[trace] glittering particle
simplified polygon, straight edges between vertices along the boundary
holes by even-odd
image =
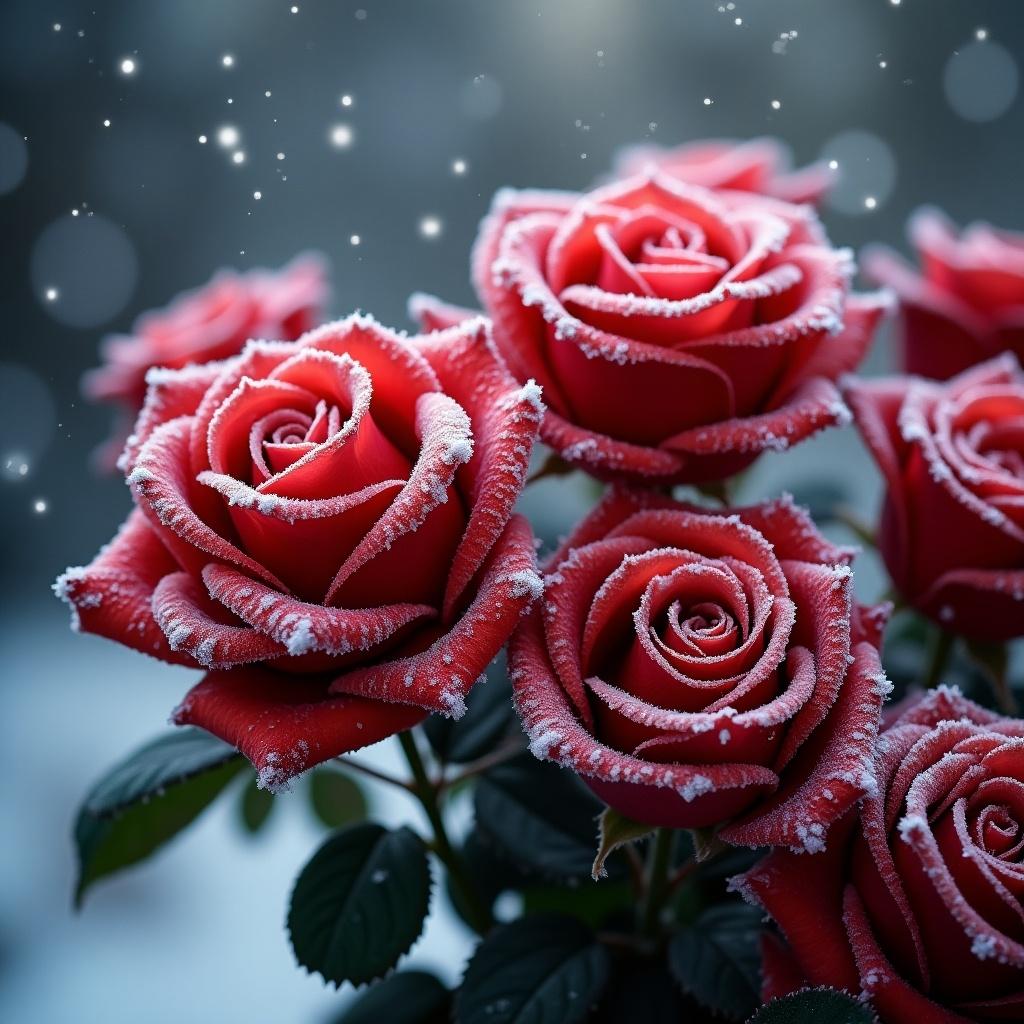
[[[871,210],[876,209],[877,205],[877,199],[873,196],[867,196],[864,200],[864,205],[866,209]]]
[[[361,241],[360,235],[356,234],[352,234],[350,237],[350,243],[352,246],[356,246],[360,245]]]
[[[987,29],[983,27],[980,27],[975,30],[975,38],[979,41],[985,41],[988,37],[988,33]]]
[[[285,158],[285,153],[283,152],[278,152],[276,155],[276,159],[279,161],[283,161]]]
[[[465,174],[467,170],[467,164],[465,160],[457,157],[452,163],[452,172],[456,175],[460,176]]]
[[[339,101],[341,106],[347,108],[351,107],[354,101],[352,95],[346,93],[341,96]]]
[[[262,200],[262,192],[258,190],[253,192],[253,196],[254,200]]]
[[[33,511],[37,514],[45,514],[48,509],[48,502],[42,498],[36,498],[33,503]]]
[[[706,97],[703,99],[703,103],[705,106],[709,106],[713,104],[713,99],[710,97]]]
[[[422,237],[428,239],[436,239],[441,235],[443,228],[443,224],[438,216],[430,215],[423,216],[419,223],[419,232]]]
[[[119,66],[120,73],[126,76],[130,76],[134,75],[137,69],[137,62],[132,58],[126,57],[121,59]]]
[[[227,68],[233,67],[235,60],[234,56],[229,53],[222,55],[221,61],[222,65]]]
[[[207,136],[204,134],[200,134],[198,137],[198,142],[201,144],[206,144],[208,140]]]
[[[246,159],[246,155],[244,151],[238,150],[233,153],[231,158],[233,163],[238,164],[244,163]]]
[[[770,104],[773,110],[780,110],[782,105],[781,101],[777,99],[773,99]]]
[[[337,124],[331,128],[329,135],[331,144],[334,148],[341,149],[346,149],[350,147],[354,140],[354,133],[350,125],[344,124]]]
[[[224,125],[217,130],[217,138],[218,144],[225,148],[231,148],[237,145],[240,139],[240,134],[238,129],[230,125]]]
[[[110,119],[104,119],[103,123],[102,121],[104,127],[110,127],[111,123]]]
[[[52,286],[45,289],[44,294],[46,301],[53,302],[57,300],[59,296],[59,292],[57,288]]]

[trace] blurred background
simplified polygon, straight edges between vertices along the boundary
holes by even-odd
[[[130,507],[123,482],[94,475],[88,456],[111,425],[109,411],[82,403],[77,384],[106,332],[127,330],[138,313],[204,281],[220,266],[278,266],[300,250],[318,249],[331,260],[335,315],[360,307],[395,327],[407,327],[406,298],[420,289],[469,305],[468,251],[492,193],[502,185],[582,188],[607,171],[616,149],[629,142],[776,135],[790,143],[800,164],[822,157],[839,163],[839,182],[823,213],[833,242],[858,247],[873,239],[904,247],[903,225],[915,205],[935,202],[960,222],[978,218],[1024,229],[1024,107],[1017,92],[1024,51],[1024,4],[987,0],[532,0],[296,0],[4,0],[0,6],[0,500],[0,641],[3,647],[0,766],[0,1019],[12,1021],[329,1021],[346,999],[295,967],[282,925],[291,881],[318,841],[305,804],[286,796],[265,835],[246,839],[227,800],[154,861],[97,888],[78,917],[70,911],[73,863],[70,829],[76,805],[95,776],[160,728],[193,679],[100,639],[74,636],[48,586],[65,565],[87,562]],[[876,474],[851,431],[837,431],[759,464],[744,483],[744,497],[836,484],[869,517],[879,494]],[[470,939],[436,898],[440,910],[409,960],[455,981]],[[550,481],[533,489],[528,509],[547,538],[565,530],[593,498],[583,482]],[[866,556],[857,567],[862,596],[875,597],[883,586],[878,567]],[[378,815],[395,822],[411,817],[410,807],[376,793]],[[872,372],[886,368],[885,332],[868,363]]]

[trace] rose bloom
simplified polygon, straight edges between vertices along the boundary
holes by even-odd
[[[600,478],[628,478],[651,485],[719,479],[743,469],[765,449],[782,450],[825,427],[846,421],[849,413],[832,381],[860,363],[883,305],[879,297],[849,296],[850,253],[831,248],[812,210],[762,197],[712,191],[659,174],[638,177],[582,195],[539,191],[500,193],[481,229],[473,259],[475,283],[494,325],[496,344],[511,371],[521,382],[534,377],[544,388],[547,407],[541,438],[567,461]],[[418,296],[412,308],[429,327],[450,323],[466,312]]]
[[[858,427],[885,479],[887,489],[879,530],[879,546],[895,586],[910,603],[949,630],[984,641],[1002,641],[1024,634],[1024,373],[1012,355],[1005,354],[942,384],[913,378],[849,382],[846,392]]]
[[[768,937],[764,945],[765,998],[809,984],[840,987],[868,998],[885,1024],[1024,1020],[1024,915],[1020,902],[1024,884],[1024,721],[998,717],[943,686],[903,711],[879,738],[877,754],[878,789],[834,829],[827,848],[819,857],[799,857],[777,850],[733,884],[775,918],[789,945]]]
[[[163,309],[145,313],[136,320],[130,335],[107,337],[102,348],[104,364],[83,376],[83,391],[90,399],[118,404],[122,413],[122,425],[97,454],[101,467],[113,470],[129,429],[146,398],[146,372],[153,367],[177,368],[236,355],[250,338],[295,339],[318,323],[329,290],[322,258],[305,253],[278,271],[256,269],[243,273],[222,269],[205,286],[179,296]]]
[[[614,166],[618,177],[629,177],[653,167],[687,183],[713,189],[723,189],[754,193],[794,203],[819,204],[836,176],[824,162],[820,161],[799,170],[791,170],[791,155],[787,147],[777,139],[764,137],[743,141],[723,139],[701,140],[673,147],[645,144],[628,147],[621,152]]]
[[[546,564],[545,598],[516,631],[508,653],[515,702],[534,753],[576,771],[602,800],[629,818],[646,824],[685,828],[723,825],[718,835],[735,844],[779,844],[812,851],[823,849],[828,826],[873,786],[872,751],[885,684],[876,647],[889,608],[863,609],[852,601],[851,551],[834,547],[818,533],[808,515],[787,499],[722,512],[684,504],[650,493],[613,488]]]
[[[167,661],[210,669],[174,713],[175,722],[199,725],[242,750],[271,789],[318,762],[405,729],[434,711],[456,717],[465,710],[464,696],[508,638],[523,611],[540,592],[531,531],[525,519],[513,514],[542,412],[539,387],[512,381],[497,361],[485,322],[480,319],[429,337],[406,339],[365,317],[354,316],[311,332],[294,342],[250,342],[239,357],[150,375],[150,390],[126,456],[136,507],[117,536],[88,567],[69,570],[55,585],[81,627]]]
[[[907,372],[943,380],[1008,349],[1024,360],[1024,235],[1001,230],[984,223],[973,223],[961,232],[939,211],[929,207],[917,211],[908,224],[909,241],[918,254],[921,270],[913,269],[891,250],[882,246],[868,247],[863,258],[864,271],[871,278],[892,288],[899,295],[902,325],[903,367]]]

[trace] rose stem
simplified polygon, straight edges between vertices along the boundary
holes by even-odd
[[[939,683],[953,649],[955,637],[944,630],[939,629],[932,646],[924,682],[925,688],[930,689]]]
[[[343,767],[379,781],[411,792],[412,788],[410,783],[358,762],[344,757],[339,757],[334,760]]]
[[[468,764],[459,772],[449,777],[438,781],[435,788],[440,792],[455,786],[491,768],[509,761],[524,751],[525,747],[520,738],[515,738],[504,745]]]
[[[674,831],[663,826],[656,830],[649,852],[646,897],[641,913],[640,924],[642,933],[654,938],[658,932],[660,914],[668,891],[668,874],[675,835]]]
[[[489,931],[493,923],[490,912],[480,899],[477,891],[470,879],[464,862],[452,845],[447,833],[437,798],[437,790],[429,777],[412,732],[407,730],[399,734],[399,740],[414,779],[412,791],[424,809],[434,834],[433,845],[434,851],[448,870],[454,889],[458,892],[470,924],[478,934],[483,935]]]

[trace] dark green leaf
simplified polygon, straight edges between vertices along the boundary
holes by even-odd
[[[327,840],[304,867],[293,890],[287,923],[293,949],[300,964],[338,986],[346,980],[358,985],[379,977],[392,967],[420,935],[430,902],[430,868],[423,841],[406,827],[391,831],[367,821],[342,829]]]
[[[620,918],[629,923],[634,906],[633,895],[629,884],[625,879],[614,881],[604,879],[599,884],[588,878],[577,883],[573,881],[568,884],[523,886],[522,891],[524,912],[530,914],[549,911],[572,915],[596,929]]]
[[[869,1007],[843,992],[827,988],[804,989],[785,997],[771,1001],[750,1018],[748,1024],[877,1024],[877,1018]]]
[[[321,767],[312,773],[309,792],[311,805],[316,816],[323,824],[332,829],[366,818],[367,804],[362,788],[351,777],[328,767]]]
[[[251,834],[256,834],[265,824],[273,810],[274,802],[273,794],[266,790],[259,788],[257,779],[254,775],[247,783],[242,792],[239,804],[239,818],[244,828]]]
[[[118,765],[93,787],[79,811],[74,831],[79,867],[74,903],[79,907],[87,890],[96,880],[143,860],[192,822],[214,799],[245,764],[232,747],[198,729],[181,729],[147,744]]]
[[[514,711],[504,655],[500,656],[488,670],[486,678],[475,684],[468,697],[466,714],[457,722],[440,715],[431,715],[423,724],[423,729],[434,752],[442,762],[461,764],[470,762],[490,752],[504,736],[514,732],[521,733]]]
[[[597,832],[597,818],[604,806],[573,773],[525,754],[492,769],[482,776],[474,791],[474,803],[478,827],[521,868],[552,879],[584,878],[590,876]],[[622,875],[621,863],[611,862],[608,867],[611,876]]]
[[[606,949],[597,943],[593,931],[575,919],[556,915],[535,915],[497,928],[483,940],[469,963],[462,986],[456,998],[455,1024],[572,1024],[585,1018],[600,997],[608,978],[610,959]]]
[[[741,1018],[751,1013],[759,1003],[760,981],[760,962],[759,939],[761,928],[759,911],[745,904],[723,904],[711,908],[699,916],[693,925],[683,926],[673,938],[669,948],[669,964],[673,974],[684,990],[690,994],[703,1006],[733,1018]]]
[[[345,1012],[333,1024],[447,1024],[452,996],[436,977],[423,971],[407,971],[394,974],[375,984],[353,1002]]]

